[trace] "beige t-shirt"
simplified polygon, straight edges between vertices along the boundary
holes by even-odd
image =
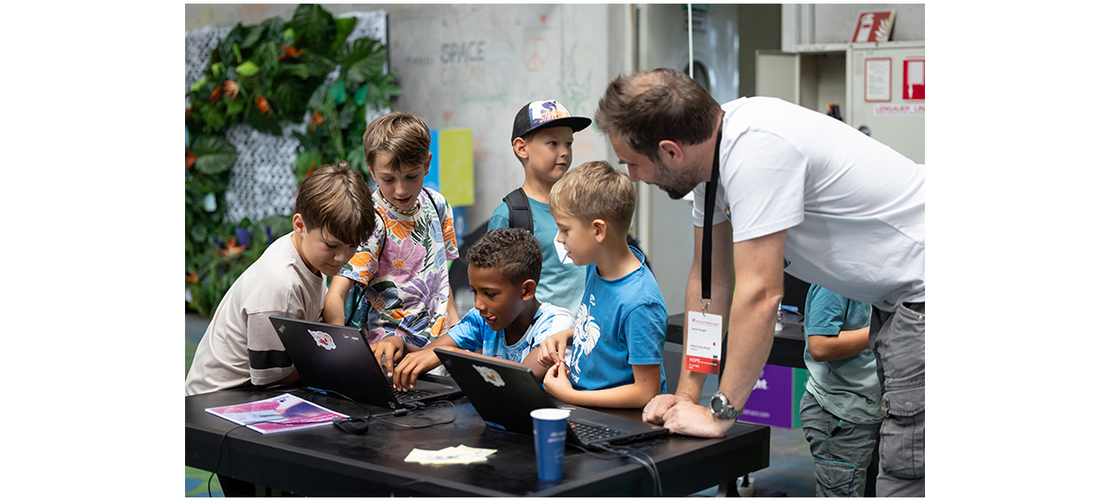
[[[273,241],[258,260],[239,277],[222,299],[196,351],[185,385],[186,395],[200,394],[236,387],[249,382],[255,385],[267,385],[292,374],[293,366],[269,319],[271,315],[314,321],[320,317],[326,290],[325,279],[309,270],[298,254],[290,233]]]

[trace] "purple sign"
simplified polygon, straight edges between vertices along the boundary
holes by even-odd
[[[737,420],[791,429],[794,415],[793,394],[793,368],[785,367],[767,364],[764,368],[744,407],[742,414]]]

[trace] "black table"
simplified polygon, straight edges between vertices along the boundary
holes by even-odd
[[[804,357],[805,339],[801,323],[793,319],[791,315],[786,315],[783,330],[775,333],[772,348],[766,364],[805,369]],[[685,321],[685,314],[675,314],[668,317],[668,328],[666,341],[683,345],[683,329]]]
[[[249,388],[185,397],[185,437],[186,465],[213,472],[219,462],[219,474],[299,495],[320,496],[652,496],[654,483],[646,467],[635,461],[599,452],[587,452],[567,446],[562,481],[545,483],[538,481],[532,438],[488,429],[466,398],[453,400],[454,408],[440,403],[402,417],[381,417],[394,422],[417,425],[448,420],[454,414],[454,421],[420,429],[406,429],[371,419],[369,434],[349,435],[331,425],[264,435],[204,412],[205,408],[261,400],[287,391],[333,410],[353,416],[388,412],[383,408],[359,406],[338,398],[307,397],[303,390],[268,391]],[[625,446],[651,456],[660,475],[664,496],[683,496],[726,483],[769,465],[770,429],[766,426],[739,422],[721,439],[705,439],[674,435]],[[483,464],[433,466],[403,462],[413,448],[435,450],[458,445],[498,450]],[[638,419],[640,410],[605,410]]]

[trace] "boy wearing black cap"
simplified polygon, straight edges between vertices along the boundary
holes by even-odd
[[[586,276],[585,267],[577,267],[567,256],[565,249],[555,239],[558,231],[548,205],[551,188],[571,167],[573,135],[589,126],[592,121],[588,117],[571,116],[561,104],[554,100],[541,100],[528,103],[517,114],[514,121],[512,143],[513,151],[525,169],[525,180],[522,187],[531,215],[533,233],[540,243],[543,253],[542,272],[535,296],[540,301],[574,311],[580,304]],[[510,226],[510,209],[508,203],[503,203],[494,210],[488,225],[489,231]]]

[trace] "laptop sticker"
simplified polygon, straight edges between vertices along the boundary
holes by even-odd
[[[326,350],[332,350],[336,348],[336,346],[332,338],[328,333],[319,331],[308,330],[315,340],[317,345],[324,348]]]
[[[488,367],[474,366],[475,370],[479,372],[479,373],[485,381],[497,387],[501,387],[505,385],[505,383],[498,372]]]

